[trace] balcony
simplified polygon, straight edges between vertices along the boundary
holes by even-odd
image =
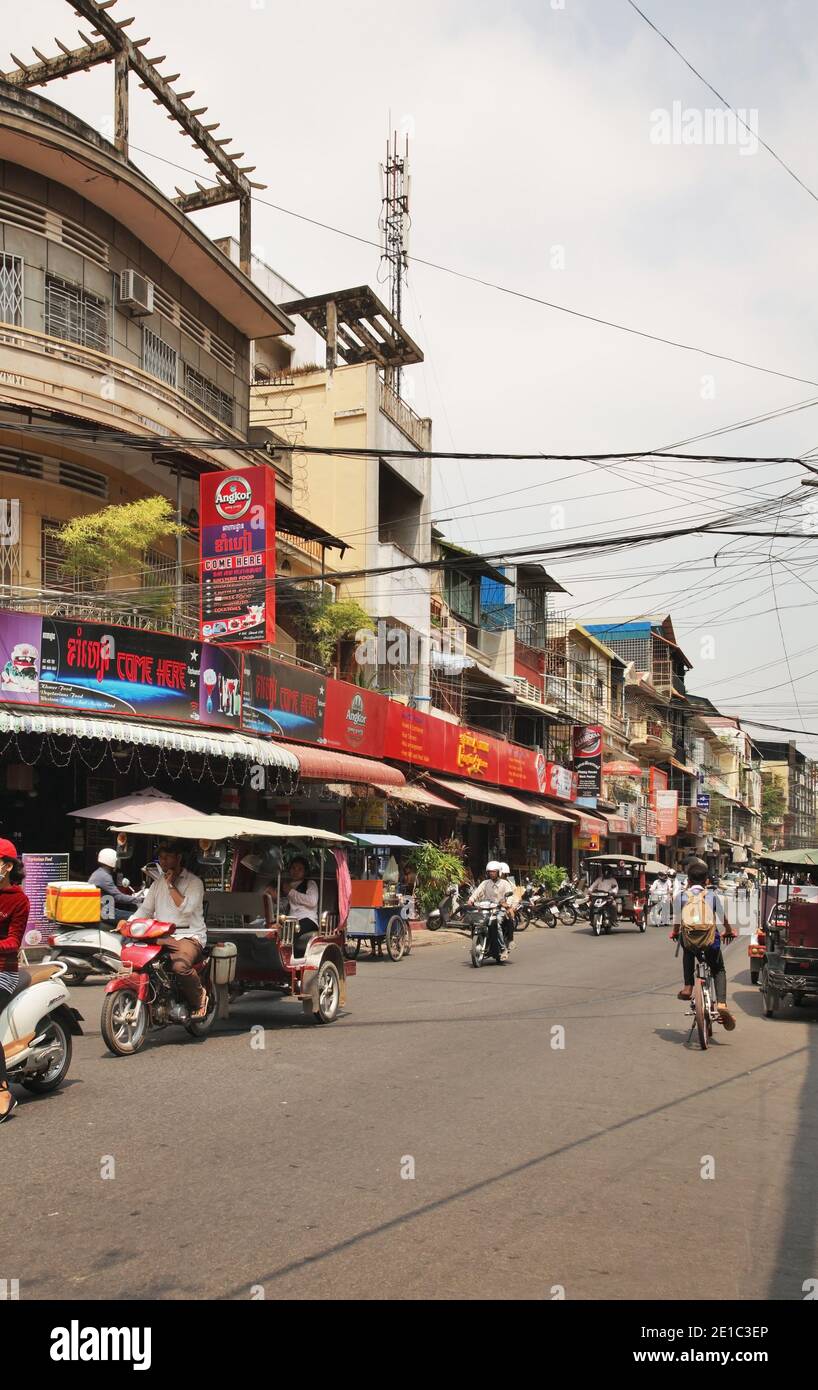
[[[431,443],[431,420],[419,417],[404,400],[403,400],[381,379],[379,383],[379,408],[419,451],[428,451]]]
[[[672,755],[674,746],[672,735],[669,729],[659,722],[651,720],[632,720],[630,721],[629,736],[629,748],[634,752],[643,752],[647,755]]]

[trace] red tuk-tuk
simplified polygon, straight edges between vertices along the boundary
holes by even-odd
[[[765,853],[759,863],[763,878],[759,898],[759,938],[763,934],[763,941],[750,941],[751,971],[756,967],[766,1018],[774,1016],[783,997],[789,993],[795,1005],[818,1002],[818,847]],[[764,953],[760,958],[757,953],[759,945]]]
[[[234,852],[230,891],[206,890],[205,905],[208,945],[211,949],[211,978],[218,1001],[218,1018],[228,1016],[230,1003],[249,991],[274,993],[300,1002],[306,1017],[318,1023],[332,1023],[346,1000],[346,979],[356,974],[356,964],[344,957],[344,922],[340,920],[336,858],[327,849],[350,844],[346,837],[315,828],[234,816],[205,814],[176,819],[158,820],[116,828],[124,833],[191,842],[191,859],[195,859],[198,846],[203,856],[212,857],[213,847],[226,842],[241,847],[241,861]],[[296,919],[282,912],[281,889],[285,851],[306,861],[319,886],[316,931],[302,932]]]
[[[596,854],[585,860],[583,867],[588,874],[591,928],[593,936],[600,936],[603,932],[607,934],[621,921],[632,921],[640,932],[645,932],[647,896],[646,879],[646,861],[639,857],[627,855],[602,855]],[[593,894],[594,879],[612,877],[618,882],[616,895]]]

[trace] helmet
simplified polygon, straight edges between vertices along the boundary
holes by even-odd
[[[118,858],[116,850],[111,848],[104,848],[98,852],[98,863],[107,867],[113,871],[117,866]]]
[[[510,869],[509,865],[505,862],[500,862],[500,870],[501,874],[506,875],[510,873]]]
[[[501,873],[503,867],[499,861],[491,860],[486,865],[486,873],[494,872]]]

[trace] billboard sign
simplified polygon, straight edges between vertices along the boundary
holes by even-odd
[[[255,645],[275,640],[275,482],[273,470],[265,466],[255,466],[232,473],[205,473],[200,480],[200,575],[201,593],[200,638],[228,645]]]
[[[186,722],[200,720],[199,683],[203,649],[199,642],[144,630],[112,625],[43,618],[38,703],[43,706],[81,709],[88,712]]]
[[[244,657],[242,728],[253,732],[312,743],[318,743],[323,735],[327,685],[327,679],[319,673],[252,653],[246,653]]]
[[[601,789],[602,755],[603,747],[603,730],[601,726],[575,726],[573,730],[573,760],[578,779],[578,791],[580,796],[592,798],[600,797]]]

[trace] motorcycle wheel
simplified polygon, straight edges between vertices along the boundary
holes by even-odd
[[[27,1078],[21,1082],[25,1089],[35,1094],[45,1094],[55,1091],[62,1083],[69,1068],[72,1055],[72,1037],[58,1020],[45,1017],[37,1026],[37,1034],[44,1032],[49,1042],[57,1044],[60,1049],[44,1073]]]
[[[481,968],[485,957],[487,944],[487,938],[485,934],[481,932],[476,934],[472,937],[471,950],[471,955],[472,965],[476,968]]]
[[[427,930],[432,931],[439,930],[443,923],[442,915],[437,908],[427,915],[426,924]]]
[[[340,1006],[340,976],[336,965],[331,961],[325,960],[319,969],[316,985],[317,1008],[313,1008],[312,999],[302,1001],[304,1013],[309,1020],[317,1024],[330,1024],[336,1019]]]
[[[577,920],[577,910],[570,904],[564,904],[559,911],[559,919],[562,924],[566,926],[571,926],[575,924]]]
[[[770,981],[768,967],[765,963],[762,971],[760,984],[765,1017],[773,1017],[780,1003],[781,996],[778,990],[773,987]]]
[[[597,937],[601,936],[602,932],[602,920],[600,914],[596,913],[591,915],[591,929],[594,936]]]
[[[530,924],[531,918],[526,912],[518,912],[514,924],[514,929],[515,933],[520,933],[525,931]]]
[[[133,989],[122,989],[106,995],[101,1011],[100,1028],[103,1040],[110,1051],[117,1056],[133,1055],[140,1050],[146,1040],[148,1029],[148,1011]]]
[[[636,919],[639,932],[644,934],[647,925],[645,913],[643,911]]]
[[[210,1031],[215,1020],[217,1009],[217,1000],[215,995],[208,989],[208,1011],[204,1018],[190,1021],[184,1025],[188,1033],[192,1036],[199,1038],[205,1037]]]

